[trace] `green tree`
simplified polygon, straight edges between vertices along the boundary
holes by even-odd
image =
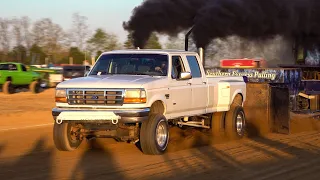
[[[162,47],[159,41],[159,40],[158,36],[154,33],[152,33],[147,42],[144,48],[147,49],[162,49]]]
[[[84,53],[80,51],[78,47],[71,47],[69,50],[69,57],[72,57],[73,59],[73,63],[76,64],[82,64],[85,59],[85,55]]]
[[[28,62],[32,64],[43,64],[45,63],[45,59],[47,55],[44,52],[41,47],[36,44],[33,44],[30,49],[30,51],[29,49],[30,54]]]
[[[23,63],[27,63],[27,49],[22,45],[17,45],[19,46],[15,46],[9,54],[10,58],[10,61],[20,62]]]
[[[127,49],[134,49],[135,47],[134,48],[133,42],[132,33],[130,32],[128,32],[127,37],[127,39],[124,43],[124,47]]]
[[[107,43],[105,45],[104,50],[107,51],[115,50],[120,48],[120,44],[119,44],[117,36],[114,34],[109,33],[108,35],[107,33]]]
[[[89,44],[91,51],[91,52],[100,51],[109,51],[120,48],[119,47],[119,44],[117,36],[113,34],[105,32],[105,31],[100,28],[99,28],[95,31],[94,35],[86,42]]]
[[[96,54],[95,58],[97,61],[98,57],[102,54],[102,51],[97,51]]]
[[[45,18],[37,21],[33,24],[32,34],[34,39],[34,42],[41,47],[46,54],[49,59],[50,62],[56,63],[60,53],[61,53],[63,45],[65,41],[66,34],[60,25],[55,23],[49,18]]]
[[[88,40],[88,43],[92,46],[97,50],[102,50],[104,46],[106,43],[107,34],[103,30],[99,28],[99,29],[96,30],[94,35]]]

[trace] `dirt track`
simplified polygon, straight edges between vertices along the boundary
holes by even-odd
[[[171,140],[168,153],[162,156],[144,156],[134,144],[118,143],[110,139],[106,139],[83,143],[78,151],[70,152],[60,152],[55,150],[52,139],[52,120],[50,111],[54,104],[53,99],[54,91],[51,89],[36,95],[24,92],[8,96],[0,93],[1,104],[0,109],[0,179],[33,179],[39,179],[43,180],[50,179],[158,179],[170,178],[175,179],[241,179],[245,180],[252,179],[320,179],[320,143],[319,120],[307,119],[303,116],[294,116],[291,125],[294,134],[289,135],[271,134],[265,137],[249,138],[235,142],[229,142],[199,147],[208,143],[209,138],[200,132],[189,129],[187,134],[176,128],[171,129]]]

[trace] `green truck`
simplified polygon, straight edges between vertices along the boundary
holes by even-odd
[[[14,93],[16,88],[29,86],[30,91],[33,93],[39,93],[40,91],[40,86],[41,78],[40,74],[35,72],[31,70],[28,70],[25,65],[21,63],[11,62],[8,62],[4,63],[0,63],[0,84],[2,87],[2,92],[7,93],[5,94],[10,94]]]
[[[55,87],[56,85],[57,84],[61,82],[62,80],[59,79],[60,75],[62,78],[62,73],[60,69],[48,68],[39,68],[35,66],[31,65],[27,66],[27,69],[30,69],[32,71],[40,74],[41,78],[42,81],[41,86],[46,88]],[[58,77],[58,79],[55,78]]]

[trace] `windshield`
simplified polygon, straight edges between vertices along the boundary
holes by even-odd
[[[9,70],[8,64],[0,64],[0,70]]]
[[[14,64],[0,64],[0,70],[17,70],[17,66]]]
[[[101,56],[95,65],[89,75],[97,75],[118,74],[144,75],[167,76],[168,65],[168,56],[161,54],[106,54]]]
[[[64,67],[63,70],[63,76],[67,78],[83,77],[85,73],[85,67],[83,66],[73,66],[75,67],[70,66],[72,67]]]

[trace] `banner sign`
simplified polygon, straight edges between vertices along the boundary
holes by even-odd
[[[221,76],[232,77],[246,76],[248,78],[248,82],[265,83],[300,83],[301,77],[301,70],[297,68],[247,68],[228,68],[214,67],[212,68],[206,68],[206,73],[207,77],[217,77]]]

